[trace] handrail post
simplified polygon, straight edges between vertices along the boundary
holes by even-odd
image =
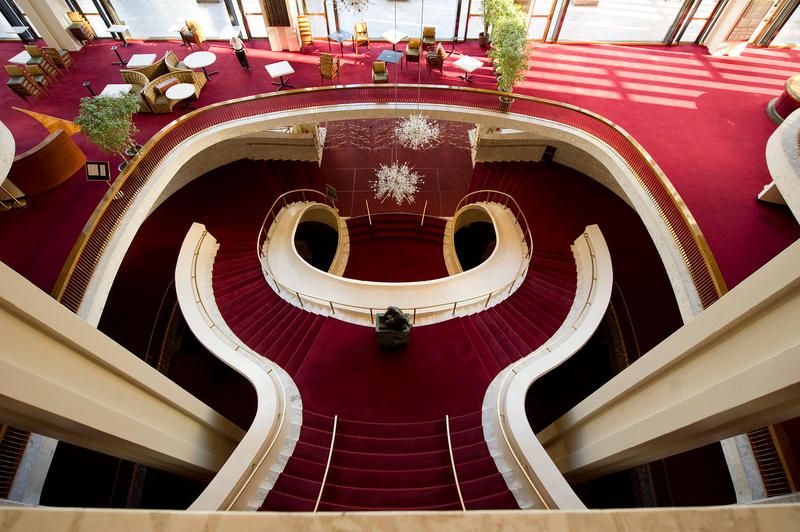
[[[453,303],[452,315],[455,315],[457,304],[458,303],[457,301]]]
[[[317,511],[320,503],[327,478],[331,462],[337,430],[338,419],[338,415],[335,415],[333,425],[331,441],[326,465],[320,488],[313,511],[315,514]]]
[[[448,446],[452,470],[454,477],[455,484],[457,491],[462,510],[462,511],[466,512],[466,508],[461,491],[457,471],[455,464],[453,449],[452,445],[449,419],[449,415],[445,415],[445,419],[447,436]]]
[[[301,309],[304,309],[304,306],[300,295],[298,291],[295,290],[296,298],[297,296],[298,300]]]
[[[428,201],[429,200],[425,200],[425,202],[421,218],[420,227],[422,227],[424,223],[426,212]]]
[[[329,303],[332,315],[333,314],[335,314],[335,311],[334,306],[332,301],[329,301]]]
[[[368,201],[365,197],[365,202],[368,220],[369,225],[371,226],[372,224],[370,211],[368,203]]]
[[[415,325],[416,320],[417,308],[414,308],[413,310],[412,321],[412,325]]]
[[[491,291],[488,296],[484,305],[484,308],[487,308],[493,294]]]

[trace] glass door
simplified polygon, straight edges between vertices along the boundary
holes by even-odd
[[[107,28],[113,24],[108,14],[100,4],[92,0],[69,0],[68,3],[72,9],[84,15],[87,20],[98,37],[104,38],[108,38],[112,37]]]
[[[558,14],[552,27],[552,42],[571,42],[650,43],[663,42],[666,34],[684,8],[685,0],[559,0]]]
[[[326,0],[302,0],[303,13],[308,16],[311,27],[313,37],[318,38],[323,38],[334,31],[331,25],[331,22],[328,17],[328,8]]]
[[[769,46],[774,43],[784,45],[798,43],[795,36],[794,43],[785,41],[791,39],[791,35],[796,31],[798,26],[797,17],[793,16],[798,10],[798,5],[800,5],[800,0],[779,0],[767,16],[761,29],[752,41],[757,46]],[[779,35],[783,43],[775,42]]]
[[[768,44],[772,46],[795,46],[800,45],[800,9],[799,4],[795,6],[793,13],[787,17],[781,29],[776,32],[774,37]]]
[[[529,9],[530,20],[528,30],[528,38],[537,41],[544,42],[551,28],[558,1],[556,0],[532,0]]]
[[[687,0],[682,7],[664,38],[665,44],[692,43],[699,44],[714,20],[724,6],[727,1],[713,0]]]
[[[479,33],[484,32],[483,19],[482,0],[468,0],[466,14],[467,12],[466,21],[464,27],[464,39],[478,39]]]
[[[267,37],[267,30],[262,6],[259,0],[237,0],[238,6],[243,16],[245,29],[247,36],[251,38],[256,37]]]

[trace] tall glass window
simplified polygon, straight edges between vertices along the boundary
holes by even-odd
[[[403,1],[381,0],[373,0],[364,13],[356,14],[339,6],[338,11],[339,25],[342,30],[352,32],[356,22],[366,21],[370,37],[377,39],[383,33],[395,27],[395,15],[396,17],[396,29],[410,36],[420,36],[420,17],[422,13],[422,0],[407,0]],[[427,0],[424,5],[424,25],[436,26],[436,38],[440,41],[452,40],[454,35],[457,0]]]
[[[0,14],[0,39],[18,40],[17,34],[12,33],[10,29],[12,25]]]
[[[587,42],[601,41],[608,42],[659,42],[663,40],[670,26],[673,22],[684,0],[601,0],[594,5],[569,5],[558,39],[560,41]]]
[[[261,4],[259,0],[242,0],[241,4],[244,11],[243,14],[247,22],[251,38],[252,37],[267,37],[267,32]]]
[[[90,0],[74,0],[97,35],[97,36],[107,38],[112,36],[107,30],[107,26],[104,20],[100,14],[95,4]]]
[[[468,0],[464,0],[466,5],[465,10],[468,6],[469,11],[465,38],[470,39],[474,39],[478,38],[479,33],[484,31],[482,11],[482,1],[480,0]]]
[[[687,26],[686,30],[680,39],[680,42],[694,42],[705,25],[719,0],[702,0],[697,10]]]
[[[129,26],[129,31],[133,37],[145,39],[150,38],[175,38],[175,31],[170,29],[176,24],[182,24],[188,19],[192,19],[198,22],[204,34],[208,38],[220,37],[224,29],[230,26],[230,22],[227,10],[224,2],[212,3],[198,3],[194,0],[113,0],[112,4],[120,19]]]
[[[800,44],[800,7],[798,7],[787,21],[781,30],[777,34],[770,45],[796,45]]]

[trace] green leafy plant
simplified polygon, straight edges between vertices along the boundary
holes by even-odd
[[[140,96],[131,93],[119,96],[108,96],[86,97],[81,99],[79,114],[75,121],[85,135],[106,154],[116,154],[123,155],[125,150],[135,146],[134,135],[139,132],[132,120],[132,114],[140,109]]]
[[[529,66],[531,50],[527,35],[527,15],[520,7],[512,2],[511,9],[504,8],[500,11],[495,11],[492,23],[492,49],[488,54],[493,60],[498,78],[498,89],[507,92],[511,92],[516,84],[524,78]]]

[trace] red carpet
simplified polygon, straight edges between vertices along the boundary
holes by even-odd
[[[369,281],[398,282],[410,282],[437,279],[448,275],[443,254],[444,229],[446,223],[444,219],[427,216],[422,227],[420,216],[404,214],[376,214],[371,216],[372,222],[371,226],[367,217],[352,218],[347,221],[350,243],[350,252],[344,277]]]
[[[753,197],[769,179],[763,155],[766,140],[775,127],[763,113],[767,102],[781,91],[786,78],[796,73],[800,50],[749,50],[740,58],[712,58],[702,48],[691,46],[663,47],[535,45],[533,66],[527,80],[521,83],[516,92],[574,103],[612,119],[633,134],[655,158],[683,196],[706,235],[729,284],[733,286],[800,236],[800,229],[784,208],[759,204]],[[99,183],[86,183],[81,173],[54,190],[33,199],[22,213],[0,213],[0,258],[48,292],[68,252],[106,187]],[[48,97],[38,104],[26,104],[8,90],[0,93],[0,119],[15,133],[18,154],[45,137],[45,131],[29,117],[10,109],[17,106],[65,118],[76,116],[79,98],[87,94],[81,83],[89,80],[98,93],[106,83],[119,82],[118,68],[112,65],[111,41],[98,41],[75,54],[75,68],[61,76]],[[316,52],[307,54],[271,52],[263,39],[247,44],[252,70],[243,72],[225,43],[211,42],[211,50],[218,54],[214,67],[222,72],[203,90],[199,103],[203,105],[224,99],[275,90],[263,68],[268,63],[287,58],[298,72],[291,79],[299,88],[318,85]],[[386,45],[374,42],[370,53],[345,54],[341,83],[369,83],[369,63]],[[180,113],[168,115],[137,115],[136,122],[141,131],[136,140],[142,142]],[[165,50],[174,49],[181,58],[187,53],[174,42],[134,42],[123,54],[154,52],[161,56]],[[444,75],[422,73],[423,83],[462,84],[450,57],[446,62]],[[367,188],[352,187],[342,202],[351,209],[361,207]],[[493,80],[487,66],[476,71],[474,87],[493,88]],[[474,41],[460,44],[457,48],[475,57],[485,56]],[[0,43],[0,53],[10,58],[20,50],[19,43]],[[416,68],[398,73],[402,82],[416,82]],[[89,158],[105,158],[78,136]],[[327,51],[327,44],[319,43],[317,47]],[[438,197],[446,198],[443,188]]]

